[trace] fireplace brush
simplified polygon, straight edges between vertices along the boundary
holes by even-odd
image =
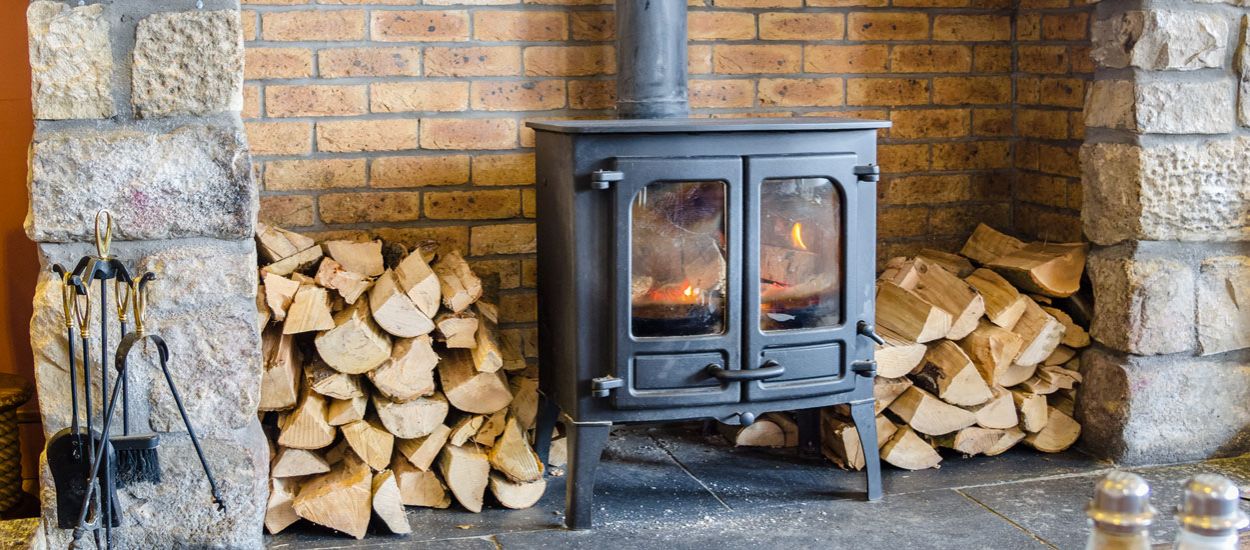
[[[147,273],[134,282],[130,294],[130,300],[133,304],[134,331],[126,335],[118,346],[115,357],[115,365],[119,378],[123,378],[128,367],[128,357],[134,346],[143,341],[150,341],[156,346],[161,369],[210,486],[213,501],[221,512],[225,510],[225,505],[194,430],[168,368],[169,352],[167,345],[159,335],[147,333],[144,327],[144,315],[146,308],[148,283],[155,279],[154,273]],[[87,520],[91,502],[90,498],[83,501],[78,518],[78,524],[74,530],[71,548],[77,548],[85,530],[97,527]],[[96,489],[96,482],[106,458],[103,445],[96,450],[91,462],[87,484],[88,496]],[[118,384],[109,396],[103,418],[103,430],[107,431],[111,424],[122,385]]]

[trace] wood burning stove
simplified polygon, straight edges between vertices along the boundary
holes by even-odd
[[[591,527],[594,473],[611,424],[705,418],[746,425],[765,412],[849,405],[864,447],[870,500],[881,496],[873,405],[873,296],[875,263],[876,129],[889,126],[887,122],[812,118],[786,119],[688,119],[686,101],[685,2],[672,0],[645,2],[618,0],[618,110],[630,120],[530,122],[536,132],[541,400],[536,447],[545,461],[552,428],[561,412],[569,435],[567,525],[574,529]],[[810,444],[819,436],[814,414],[800,414],[801,439]]]

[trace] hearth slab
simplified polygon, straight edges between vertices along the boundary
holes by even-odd
[[[1078,475],[1025,482],[963,489],[964,493],[1020,526],[1059,548],[1081,548],[1085,539],[1085,518],[1084,507],[1091,495],[1096,481],[1106,470],[1084,472]],[[1243,487],[1250,483],[1250,458],[1241,457],[1193,464],[1128,469],[1146,478],[1151,488],[1153,505],[1159,512],[1151,529],[1152,541],[1157,544],[1171,543],[1176,534],[1176,524],[1172,517],[1172,513],[1181,500],[1183,481],[1198,473],[1216,473],[1227,476]],[[1250,512],[1250,506],[1242,500],[1242,508]]]

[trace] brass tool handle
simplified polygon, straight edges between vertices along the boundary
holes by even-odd
[[[109,211],[102,209],[97,212],[95,219],[95,238],[98,257],[103,259],[112,258],[109,254],[111,246],[113,223],[113,217]],[[101,232],[101,222],[104,221],[104,228]]]
[[[154,273],[147,272],[133,281],[131,290],[129,293],[129,298],[133,305],[134,331],[139,334],[143,334],[145,330],[144,324],[148,294],[148,284],[156,278]]]

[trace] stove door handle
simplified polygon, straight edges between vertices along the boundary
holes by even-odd
[[[768,360],[759,369],[729,370],[718,364],[710,364],[705,368],[708,374],[724,382],[765,380],[779,377],[785,375],[785,367],[773,360]]]

